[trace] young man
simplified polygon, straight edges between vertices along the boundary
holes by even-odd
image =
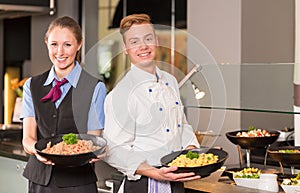
[[[158,43],[154,28],[150,21],[149,15],[143,14],[135,14],[126,17],[121,21],[120,28],[124,43],[124,52],[128,55],[131,62],[131,68],[126,75],[108,95],[105,102],[105,126],[104,137],[108,140],[109,152],[106,161],[111,165],[126,175],[126,177],[121,186],[118,192],[142,193],[167,192],[178,193],[184,192],[183,181],[193,180],[201,177],[191,173],[174,173],[178,167],[160,167],[160,158],[174,151],[190,148],[200,147],[192,128],[187,122],[184,113],[180,98],[178,85],[176,79],[170,74],[159,69],[156,65],[155,56]]]

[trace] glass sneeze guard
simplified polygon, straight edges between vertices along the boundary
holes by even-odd
[[[293,81],[294,71],[294,63],[249,63],[245,64],[211,64],[201,65],[201,70],[193,75],[183,86],[180,90],[183,102],[186,108],[217,109],[221,110],[248,111],[287,114],[300,114],[300,112],[294,112],[294,85]],[[195,84],[200,91],[205,93],[204,97],[198,100],[193,98],[193,87]],[[208,82],[210,81],[216,81],[216,83]]]

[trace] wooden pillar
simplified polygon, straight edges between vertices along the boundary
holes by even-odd
[[[294,112],[300,112],[300,17],[300,2],[297,0],[295,0],[295,56],[294,75]],[[295,114],[294,117],[295,138],[295,145],[298,146],[300,145],[300,114]]]

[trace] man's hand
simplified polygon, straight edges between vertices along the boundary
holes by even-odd
[[[175,173],[175,171],[179,168],[175,166],[167,167],[156,168],[151,166],[146,163],[142,163],[139,167],[136,173],[142,175],[158,180],[173,181],[178,181],[183,182],[198,179],[201,177],[193,172],[185,173]]]
[[[199,175],[195,175],[195,173],[194,172],[182,173],[175,173],[175,171],[179,168],[176,166],[172,166],[170,167],[163,167],[159,169],[160,177],[161,175],[164,179],[162,180],[174,181],[178,181],[182,182],[189,181],[197,179],[201,178],[200,177]]]

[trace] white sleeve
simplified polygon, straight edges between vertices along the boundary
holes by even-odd
[[[112,92],[107,95],[104,106],[105,114],[105,118],[104,137],[108,142],[108,156],[104,159],[107,163],[116,168],[121,172],[126,175],[129,180],[137,180],[142,176],[134,174],[141,163],[145,162],[146,159],[133,150],[133,144],[135,136],[135,125],[134,120],[130,117],[130,113],[128,111],[128,106],[129,104],[125,101],[129,98],[125,96],[123,92],[120,96],[120,92],[116,93],[112,91]]]
[[[184,115],[183,127],[182,138],[182,144],[184,148],[185,148],[190,145],[193,145],[197,147],[198,149],[200,146],[200,145],[198,141],[194,132],[194,130],[190,124],[189,125]]]

